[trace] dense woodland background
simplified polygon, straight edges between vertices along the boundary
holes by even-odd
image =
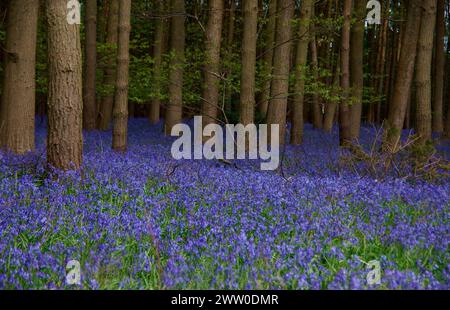
[[[106,1],[81,1],[81,26],[67,24],[67,1],[9,0],[0,5],[1,85],[0,141],[3,147],[15,153],[23,153],[34,150],[35,115],[48,117],[48,161],[56,167],[67,169],[73,164],[77,167],[82,163],[82,130],[108,130],[113,123],[113,149],[124,151],[127,147],[127,117],[148,117],[150,123],[157,123],[163,117],[165,134],[169,134],[173,125],[193,115],[204,115],[204,123],[257,123],[280,124],[282,144],[289,128],[289,144],[302,144],[304,123],[312,123],[317,130],[331,131],[334,123],[339,122],[340,144],[346,146],[359,137],[361,124],[374,124],[385,128],[383,148],[393,152],[400,147],[399,137],[403,128],[415,128],[418,144],[425,144],[432,139],[432,133],[450,136],[449,82],[449,1],[437,0],[382,1],[381,25],[369,25],[366,21],[367,1],[302,0],[240,1],[236,0]]]
[[[11,0],[0,2],[0,289],[446,289],[450,289],[449,213],[450,201],[450,78],[450,0],[381,0],[381,24],[368,25],[365,0],[186,0],[154,1],[134,0],[81,1],[81,24],[70,24],[77,0]],[[202,115],[204,123],[280,124],[281,149],[279,170],[261,171],[258,160],[175,160],[170,151],[175,137],[169,137],[173,126],[183,121],[190,125],[195,115]],[[81,272],[78,284],[66,280],[77,261]],[[380,281],[374,281],[375,266],[379,267]]]

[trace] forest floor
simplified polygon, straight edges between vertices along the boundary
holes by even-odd
[[[288,147],[283,162],[283,172],[260,171],[257,162],[236,161],[235,166],[216,161],[174,161],[169,150],[173,139],[162,137],[161,125],[151,126],[143,119],[130,121],[128,153],[122,154],[111,152],[111,132],[85,132],[84,171],[61,174],[59,178],[48,177],[45,168],[45,124],[40,124],[37,133],[38,148],[35,154],[20,157],[1,154],[0,179],[0,288],[78,288],[66,284],[66,263],[71,260],[79,260],[81,267],[81,288],[109,288],[154,289],[166,288],[199,289],[322,289],[380,289],[450,288],[449,214],[450,200],[450,183],[447,179],[437,183],[386,178],[382,180],[341,170],[338,161],[337,133],[330,135],[306,127],[304,144],[299,147]],[[377,259],[381,265],[381,285],[367,284],[368,267],[366,263]],[[363,128],[363,141],[373,140],[374,130]],[[450,154],[449,143],[440,146],[441,150]]]

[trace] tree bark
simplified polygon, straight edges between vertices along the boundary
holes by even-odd
[[[181,122],[182,118],[182,96],[184,64],[185,58],[184,54],[185,46],[185,4],[184,0],[171,0],[171,9],[172,15],[171,19],[170,42],[170,49],[173,54],[170,61],[169,86],[169,101],[166,111],[164,127],[164,131],[166,135],[170,135],[173,126]]]
[[[383,148],[391,152],[397,150],[399,146],[400,138],[407,108],[410,89],[413,77],[419,31],[420,30],[421,8],[422,0],[409,0],[407,20],[402,40],[399,63],[395,83],[393,98],[390,106],[387,125],[385,138]]]
[[[84,84],[83,113],[83,128],[87,130],[92,130],[96,128],[96,76],[97,54],[97,1],[86,1],[86,13],[85,18],[86,22],[85,39],[85,61]]]
[[[164,19],[162,16],[164,12],[164,5],[163,0],[157,0],[158,6],[158,14],[161,16],[157,18],[156,24],[155,37],[153,54],[154,62],[153,75],[154,73],[155,96],[152,100],[150,107],[149,118],[150,123],[155,124],[159,122],[160,118],[160,108],[161,102],[160,98],[161,94],[161,85],[160,80],[161,78],[162,54],[164,38],[164,26],[165,24]]]
[[[48,29],[48,51],[49,55],[48,66],[49,71],[48,102],[48,126],[47,149],[47,160],[50,166],[64,170],[78,169],[82,163],[83,140],[82,133],[82,109],[83,105],[82,94],[82,62],[79,25],[70,25],[67,21],[67,10],[65,1],[46,1],[46,5]]]
[[[443,121],[443,105],[445,65],[445,58],[446,56],[444,43],[445,35],[445,0],[438,0],[437,5],[436,35],[436,43],[435,66],[435,84],[434,88],[433,111],[433,131],[438,133],[442,133],[444,128]]]
[[[344,0],[344,22],[342,30],[341,45],[341,54],[340,58],[341,70],[341,86],[343,93],[339,108],[339,132],[340,146],[345,145],[351,142],[350,114],[349,110],[350,88],[349,63],[350,65],[350,38],[351,16],[352,0]]]
[[[432,135],[431,96],[432,95],[431,82],[432,61],[434,32],[436,20],[436,0],[424,0],[422,13],[418,46],[416,69],[416,130],[419,137],[419,142],[423,144],[432,139]]]
[[[39,0],[32,0],[24,2],[19,0],[10,0],[7,12],[6,44],[5,49],[8,53],[5,58],[3,89],[1,100],[0,121],[0,146],[18,154],[22,154],[35,149],[35,75],[36,53],[37,29],[39,4]]]
[[[267,70],[266,74],[268,75],[261,94],[261,101],[258,106],[260,114],[265,118],[267,115],[268,107],[270,99],[273,68],[273,62],[274,48],[276,27],[277,5],[277,0],[270,0],[269,7],[269,16],[266,33],[266,41],[264,55],[263,60]]]
[[[119,4],[119,0],[110,0],[110,10],[108,19],[106,43],[109,44],[114,51],[111,55],[107,63],[107,66],[104,73],[104,84],[106,88],[110,89],[110,94],[103,97],[100,105],[99,118],[98,128],[101,130],[108,130],[110,127],[112,117],[112,113],[114,100],[114,89],[116,77],[116,70],[115,66],[116,58],[116,52],[118,33]]]
[[[273,63],[273,77],[271,87],[271,93],[267,116],[267,121],[268,125],[279,124],[279,142],[281,146],[285,144],[286,123],[287,105],[289,86],[290,57],[291,47],[291,21],[293,17],[295,8],[295,4],[293,0],[278,0],[277,6],[279,14],[277,18],[276,35],[276,40]]]
[[[352,93],[353,102],[350,108],[351,130],[351,139],[359,139],[362,110],[363,91],[364,81],[363,63],[364,49],[364,28],[366,8],[366,3],[363,1],[356,1],[354,5],[355,15],[356,21],[351,31],[350,60],[351,58],[351,80],[353,95]]]
[[[206,61],[204,73],[204,85],[202,98],[203,102],[202,106],[203,124],[205,126],[212,123],[216,123],[217,121],[219,109],[219,88],[221,80],[220,77],[220,54],[221,38],[223,19],[223,13],[224,5],[223,0],[209,0],[209,15],[206,32]]]
[[[114,119],[112,148],[117,151],[125,151],[127,147],[128,112],[128,93],[129,71],[129,44],[131,25],[130,27],[131,4],[131,0],[119,0],[119,26],[117,60],[117,68],[116,87],[113,113]]]
[[[303,139],[303,130],[304,124],[303,109],[305,93],[305,69],[308,53],[308,47],[310,39],[310,29],[313,4],[313,0],[303,0],[301,6],[298,35],[299,37],[296,48],[295,69],[295,73],[294,96],[292,108],[292,126],[290,138],[290,143],[296,145],[301,144]]]
[[[245,125],[254,123],[255,101],[255,84],[256,62],[257,31],[258,9],[258,0],[244,0],[243,4],[244,16],[242,48],[241,88],[240,99],[240,122]]]

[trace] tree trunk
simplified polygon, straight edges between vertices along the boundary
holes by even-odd
[[[97,34],[97,1],[86,1],[86,11],[85,18],[86,22],[85,39],[85,61],[84,84],[83,113],[83,128],[87,130],[92,130],[96,128],[96,76],[97,54],[96,46],[97,42],[96,36]]]
[[[235,29],[235,18],[236,4],[236,0],[229,0],[229,6],[228,23],[227,32],[226,45],[227,43],[226,52],[226,60],[229,65],[232,60],[233,52],[233,48]],[[225,110],[228,112],[232,110],[232,93],[233,91],[229,81],[225,88]],[[228,82],[231,77],[232,73],[231,68],[227,68],[225,78]]]
[[[437,5],[436,35],[436,43],[435,66],[435,85],[434,89],[433,112],[433,131],[438,133],[442,133],[444,128],[443,123],[443,102],[444,86],[445,64],[445,58],[446,56],[444,43],[445,35],[445,0],[438,0]]]
[[[315,30],[315,25],[312,23],[310,27],[310,34],[311,38],[310,43],[311,65],[313,72],[314,83],[318,83],[320,79],[319,74],[319,66],[318,57],[317,44]],[[321,99],[318,93],[314,92],[313,96],[313,101],[312,105],[313,109],[313,124],[314,128],[321,129],[323,128],[323,115],[322,108]],[[312,16],[315,16],[314,9],[314,3],[312,6]]]
[[[80,25],[70,25],[67,21],[67,10],[65,1],[46,1],[48,32],[48,48],[49,58],[48,63],[49,75],[48,98],[48,126],[47,149],[47,162],[53,167],[64,170],[78,169],[82,162],[83,141],[82,132],[82,62],[80,38]]]
[[[158,0],[158,12],[159,16],[156,22],[155,38],[154,45],[153,55],[154,61],[154,65],[153,72],[154,76],[155,96],[152,100],[150,107],[149,118],[150,123],[155,124],[159,122],[160,118],[160,108],[161,102],[160,98],[161,94],[161,79],[162,53],[164,38],[164,19],[162,16],[164,13],[164,5],[163,0]]]
[[[421,12],[421,6],[422,0],[409,0],[407,20],[402,40],[400,56],[396,77],[393,98],[390,106],[384,144],[384,149],[390,151],[394,151],[398,149],[402,129],[408,104],[409,93],[413,77],[416,54],[417,44],[420,26]]]
[[[223,19],[223,13],[224,5],[223,0],[209,0],[209,15],[206,33],[206,61],[204,73],[204,84],[202,100],[203,100],[202,110],[203,118],[203,125],[205,126],[212,123],[216,123],[217,121],[219,109],[219,88],[221,80],[220,79],[220,56],[221,38]]]
[[[416,130],[419,137],[419,142],[424,143],[432,139],[432,135],[431,98],[432,93],[431,86],[431,73],[432,65],[433,43],[436,18],[436,0],[423,0],[423,7],[417,51],[416,76]]]
[[[240,101],[240,122],[245,125],[254,123],[255,99],[255,84],[256,62],[257,31],[258,9],[258,0],[244,0],[243,4],[244,16],[242,48],[241,88]]]
[[[344,22],[342,30],[340,63],[341,65],[341,86],[343,94],[339,107],[339,133],[340,145],[345,145],[351,142],[350,114],[349,110],[350,88],[349,64],[350,60],[350,36],[351,16],[352,0],[344,0]]]
[[[129,71],[129,44],[131,25],[130,27],[131,0],[119,0],[119,25],[117,59],[117,67],[116,88],[113,113],[114,119],[112,148],[117,151],[125,151],[127,147],[128,110],[128,93]]]
[[[295,4],[293,0],[278,0],[277,6],[279,14],[277,18],[276,35],[276,41],[273,62],[273,78],[271,86],[271,93],[267,116],[267,121],[268,125],[279,124],[279,143],[284,146],[285,142],[286,122],[288,92],[289,88],[290,54],[291,50],[291,21],[293,17],[295,8]]]
[[[22,154],[35,149],[35,75],[36,53],[37,29],[39,2],[38,0],[33,0],[24,2],[19,0],[10,0],[7,12],[6,44],[5,49],[8,53],[5,59],[3,91],[1,100],[0,121],[0,146],[18,154]]]
[[[356,1],[354,6],[356,21],[351,31],[350,60],[351,58],[351,80],[353,95],[352,93],[353,102],[350,108],[351,130],[351,139],[359,139],[362,110],[363,91],[364,81],[363,63],[364,49],[364,39],[366,4],[364,1]]]
[[[270,0],[269,7],[269,16],[266,33],[266,41],[264,55],[264,64],[267,70],[266,72],[267,76],[261,94],[261,101],[259,104],[259,111],[262,117],[266,118],[267,114],[270,98],[273,67],[273,62],[274,48],[276,27],[277,5],[277,0]]]
[[[301,6],[300,18],[299,23],[300,23],[298,33],[299,39],[296,47],[295,70],[294,98],[292,108],[293,108],[292,115],[292,126],[290,138],[290,143],[296,145],[301,144],[303,139],[303,131],[304,123],[303,114],[305,91],[305,69],[308,53],[308,47],[310,39],[310,28],[313,4],[313,0],[303,0]]]
[[[181,122],[182,118],[182,96],[184,64],[185,56],[184,57],[185,43],[185,4],[184,0],[171,0],[171,9],[172,15],[171,19],[170,42],[170,49],[173,54],[170,61],[169,86],[169,101],[166,111],[164,127],[164,131],[166,135],[170,135],[173,126]]]
[[[115,66],[116,58],[116,52],[113,52],[108,60],[104,75],[104,84],[110,93],[104,97],[103,97],[100,105],[99,118],[98,128],[101,130],[108,130],[110,127],[112,117],[112,113],[114,100],[114,88],[116,77],[116,70]],[[119,5],[119,0],[111,0],[110,7],[110,11],[108,19],[106,43],[110,45],[112,50],[116,51],[115,50],[117,46]]]

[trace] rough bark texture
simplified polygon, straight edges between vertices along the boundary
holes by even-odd
[[[413,77],[418,37],[420,28],[421,10],[421,0],[410,0],[408,10],[407,20],[402,40],[400,56],[396,77],[393,98],[390,106],[385,138],[384,149],[394,151],[398,148],[401,132],[403,125],[408,104],[409,94]]]
[[[313,4],[313,0],[303,0],[301,6],[298,34],[299,38],[296,48],[295,69],[295,74],[294,95],[292,107],[292,125],[290,139],[290,143],[296,145],[301,144],[303,139],[303,130],[304,124],[303,109],[305,93],[305,66],[307,61],[308,51],[308,47],[310,39],[310,27]]]
[[[86,13],[85,18],[86,22],[85,39],[85,61],[84,84],[83,111],[83,128],[87,130],[92,130],[96,128],[96,73],[97,53],[96,46],[97,42],[96,38],[97,32],[97,1],[86,1]]]
[[[352,104],[350,108],[351,130],[351,138],[355,139],[359,138],[362,110],[363,88],[364,81],[363,74],[364,36],[364,28],[366,8],[366,3],[363,1],[356,1],[354,8],[356,20],[351,31],[351,44],[350,48],[351,70],[352,98],[353,96]]]
[[[267,123],[270,125],[275,124],[279,124],[279,141],[281,146],[285,144],[286,121],[287,105],[289,86],[290,53],[291,51],[291,21],[294,14],[295,4],[293,0],[278,0],[277,6],[278,8],[278,13],[276,31],[276,40],[273,63],[273,78],[271,86],[271,93],[267,116]]]
[[[272,80],[271,77],[273,70],[273,63],[274,47],[276,26],[277,6],[277,0],[270,0],[269,7],[269,16],[266,33],[266,41],[264,55],[264,63],[267,68],[267,72],[266,72],[269,76],[266,81],[263,89],[261,93],[261,101],[259,104],[259,111],[262,116],[266,118],[269,103],[270,99],[271,88],[271,84]]]
[[[419,142],[424,143],[432,139],[431,97],[432,93],[431,84],[431,79],[434,33],[436,18],[436,0],[424,0],[421,21],[420,31],[419,36],[416,69],[416,130],[419,137]]]
[[[80,37],[80,25],[70,25],[66,20],[67,10],[65,1],[46,1],[46,8],[48,28],[48,48],[49,58],[48,63],[49,75],[48,98],[48,126],[47,149],[47,162],[53,167],[64,170],[78,169],[82,162],[83,139],[82,134],[82,63]]]
[[[117,151],[125,151],[127,147],[128,112],[128,93],[129,71],[129,44],[131,25],[130,27],[131,4],[131,0],[119,0],[119,26],[117,60],[117,68],[116,87],[113,114],[114,119],[112,148]]]
[[[212,123],[216,123],[218,117],[219,107],[219,88],[221,80],[220,79],[220,56],[221,38],[223,19],[223,13],[224,5],[223,0],[209,0],[209,15],[206,32],[206,61],[204,73],[204,85],[202,98],[203,102],[202,106],[203,122],[204,126]]]
[[[252,123],[254,123],[255,99],[255,83],[256,61],[257,31],[258,7],[258,0],[244,0],[243,4],[244,14],[244,23],[242,47],[242,57],[241,80],[240,107],[240,122],[245,125]]]
[[[435,67],[435,84],[434,88],[433,109],[433,131],[440,133],[442,133],[444,128],[443,123],[443,102],[444,86],[445,64],[445,56],[446,58],[444,42],[445,36],[445,0],[438,0],[437,5],[436,35]]]
[[[22,154],[35,149],[35,74],[37,27],[39,4],[39,0],[32,0],[24,2],[19,0],[10,0],[8,10],[6,43],[5,50],[9,53],[5,58],[4,67],[2,100],[0,114],[0,145],[15,153]]]
[[[170,62],[169,85],[169,100],[166,112],[164,127],[165,134],[170,135],[173,126],[181,122],[182,118],[182,98],[183,76],[183,69],[185,57],[184,55],[185,43],[185,4],[184,0],[171,0],[171,14],[170,49],[173,54]]]
[[[160,111],[161,99],[160,101],[161,85],[160,80],[162,61],[162,54],[164,38],[165,22],[162,16],[164,13],[164,5],[163,0],[158,0],[158,14],[161,16],[156,20],[156,25],[154,45],[153,55],[154,61],[154,66],[153,70],[154,78],[154,83],[156,96],[152,100],[150,107],[149,120],[151,124],[155,124],[159,122],[160,118]]]
[[[103,97],[100,105],[99,118],[98,128],[101,130],[108,130],[110,127],[112,117],[112,113],[114,100],[114,88],[116,77],[116,70],[115,66],[116,60],[116,53],[111,53],[110,57],[107,63],[107,67],[104,71],[104,86],[109,89],[110,89],[111,93],[107,96]],[[108,19],[106,43],[110,45],[114,51],[117,45],[118,31],[119,0],[111,0],[110,5],[110,10]]]
[[[340,145],[348,144],[351,140],[350,115],[349,111],[350,87],[349,65],[350,63],[350,38],[351,14],[352,0],[344,0],[344,22],[342,30],[341,43],[341,54],[340,58],[341,70],[341,86],[343,94],[339,107],[339,133]]]

